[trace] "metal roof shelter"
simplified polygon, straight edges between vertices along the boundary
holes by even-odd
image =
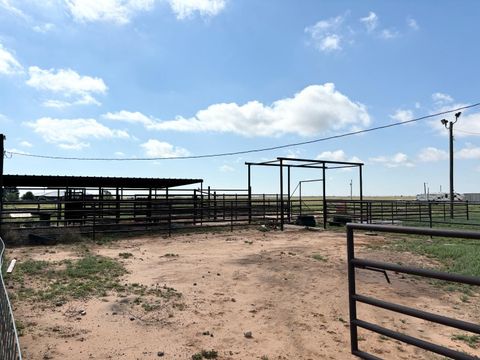
[[[301,168],[318,169],[322,171],[322,179],[320,180],[323,184],[323,192],[322,196],[323,206],[323,218],[324,228],[326,228],[327,218],[327,213],[325,210],[327,206],[326,201],[326,170],[333,169],[351,168],[355,167],[359,169],[359,181],[360,201],[363,201],[362,167],[365,163],[356,162],[334,161],[311,159],[290,158],[284,157],[278,157],[274,160],[262,162],[244,162],[248,167],[248,185],[249,203],[251,203],[251,166],[271,166],[280,168],[280,184],[281,222],[281,231],[284,227],[284,211],[285,213],[283,192],[284,184],[284,168],[287,168],[287,188],[288,195],[287,200],[287,204],[290,205],[290,199],[291,193],[290,182],[291,168]]]
[[[3,175],[3,186],[10,186],[31,187],[70,188],[80,187],[89,188],[118,188],[141,189],[158,189],[174,187],[199,183],[203,183],[203,179],[187,179],[165,178],[141,178],[119,177],[101,177],[79,176],[55,176],[33,175]]]

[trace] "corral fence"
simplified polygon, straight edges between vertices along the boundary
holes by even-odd
[[[480,240],[480,232],[408,227],[403,227],[388,225],[354,224],[347,224],[348,279],[351,347],[352,354],[368,360],[380,360],[378,357],[359,349],[358,328],[362,328],[376,333],[452,359],[479,359],[470,355],[440,345],[391,330],[379,325],[359,319],[357,315],[357,303],[361,303],[432,322],[473,333],[480,334],[480,325],[424,311],[356,293],[356,269],[364,269],[383,272],[388,271],[463,284],[480,286],[480,278],[478,277],[449,273],[409,266],[364,259],[355,257],[355,244],[354,231],[367,231],[433,236]]]
[[[375,223],[394,223],[412,224],[416,223],[431,227],[447,223],[455,225],[476,225],[480,226],[480,202],[456,201],[453,205],[454,218],[450,219],[450,202],[428,201],[382,200],[327,200],[327,217],[330,222],[341,221],[342,217],[348,222]]]
[[[5,245],[2,239],[0,237],[0,359],[5,360],[20,360],[22,359],[18,337],[17,331],[10,302],[3,278],[3,257],[5,249]]]
[[[37,235],[54,237],[66,228],[84,235],[95,237],[102,234],[141,231],[152,231],[168,234],[178,230],[197,229],[203,227],[228,227],[232,229],[236,226],[255,223],[265,224],[274,226],[280,223],[293,223],[301,216],[308,215],[316,218],[318,224],[322,226],[343,224],[350,222],[374,223],[385,222],[395,224],[399,222],[426,224],[432,226],[452,221],[449,217],[449,203],[420,202],[416,201],[353,200],[323,199],[319,197],[288,198],[284,195],[283,202],[279,194],[252,194],[246,189],[183,189],[153,190],[124,189],[120,192],[110,189],[72,189],[56,190],[46,189],[44,196],[39,189],[22,188],[21,192],[31,191],[36,194],[31,200],[4,201],[0,224],[3,234],[15,232],[19,236],[24,237]],[[480,203],[456,202],[454,206],[455,222],[459,224],[476,224],[473,220],[480,219]]]

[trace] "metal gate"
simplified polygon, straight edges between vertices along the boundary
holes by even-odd
[[[365,359],[379,360],[380,358],[359,349],[357,329],[359,327],[438,354],[454,359],[477,359],[479,358],[401,333],[386,328],[357,318],[357,302],[366,304],[410,316],[474,333],[480,335],[480,325],[439,315],[405,306],[362,295],[356,293],[355,269],[359,268],[377,271],[389,271],[470,285],[480,286],[480,277],[469,276],[438,271],[364,259],[356,258],[354,250],[354,231],[358,230],[380,232],[421,235],[480,240],[480,232],[436,229],[394,226],[363,224],[347,224],[348,281],[349,295],[351,353]]]

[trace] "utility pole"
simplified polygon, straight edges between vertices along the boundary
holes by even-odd
[[[6,138],[4,134],[0,134],[0,233],[1,231],[3,219],[3,197],[4,193],[3,188],[3,178],[4,158],[5,154],[4,147],[4,142]]]
[[[450,190],[450,216],[452,220],[454,217],[454,161],[453,126],[458,120],[462,112],[456,112],[455,115],[455,121],[447,121],[446,119],[442,119],[441,122],[449,132],[449,164]]]
[[[350,181],[350,200],[353,200],[353,193],[352,182],[352,178]]]

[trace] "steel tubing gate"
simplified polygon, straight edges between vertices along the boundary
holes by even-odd
[[[407,266],[364,259],[356,258],[354,250],[354,230],[418,235],[435,236],[480,240],[480,232],[423,228],[385,225],[357,224],[349,223],[347,227],[348,282],[349,294],[351,353],[363,359],[372,360],[382,359],[359,349],[357,331],[359,327],[397,340],[452,359],[470,360],[479,358],[401,333],[386,328],[357,318],[357,302],[399,313],[470,332],[480,335],[480,325],[439,315],[394,303],[362,295],[356,293],[355,269],[358,268],[384,272],[389,271],[476,286],[480,286],[480,277],[469,276]]]

